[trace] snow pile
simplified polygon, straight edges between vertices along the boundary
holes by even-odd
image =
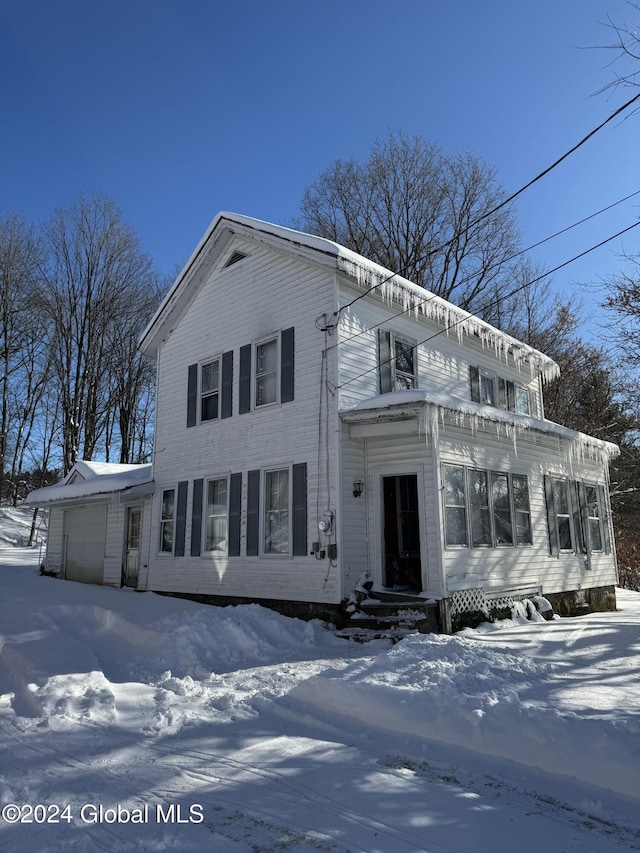
[[[640,724],[637,707],[620,708],[619,712],[581,715],[550,699],[562,686],[562,667],[486,645],[469,636],[412,635],[386,654],[365,663],[354,664],[336,676],[321,675],[298,686],[290,696],[311,706],[359,720],[365,726],[458,746],[487,755],[507,759],[552,773],[568,775],[587,783],[640,798]],[[553,630],[552,625],[540,625],[540,631]]]
[[[21,547],[28,545],[33,517],[33,509],[26,510],[22,507],[15,508],[4,505],[0,507],[0,547],[7,545]],[[39,545],[43,543],[46,537],[46,520],[40,513],[36,518],[36,537],[34,541]]]

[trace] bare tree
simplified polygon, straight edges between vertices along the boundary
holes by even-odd
[[[139,299],[149,292],[155,293],[155,279],[150,258],[141,249],[138,237],[122,220],[120,210],[105,196],[95,196],[90,199],[83,197],[67,210],[58,210],[43,230],[49,258],[43,269],[43,285],[40,290],[40,296],[53,326],[53,361],[56,381],[61,403],[63,468],[67,472],[78,458],[90,458],[102,449],[113,407],[119,403],[120,398],[114,398],[119,383],[113,379],[121,369],[128,370],[132,357],[132,346],[123,346],[123,336],[135,340],[147,317],[147,300],[141,305]]]
[[[0,379],[2,383],[2,394],[0,406],[0,484],[4,481],[8,460],[12,454],[15,462],[24,452],[24,429],[26,424],[33,420],[42,389],[42,377],[47,368],[42,356],[46,351],[47,330],[35,295],[38,271],[41,259],[41,248],[33,230],[23,219],[14,214],[0,219]]]
[[[419,136],[411,138],[401,133],[390,133],[386,139],[375,142],[366,163],[360,163],[353,159],[336,161],[304,192],[296,225],[307,231],[336,241],[469,310],[478,307],[482,294],[503,279],[508,261],[515,251],[518,239],[513,210],[508,205],[497,209],[505,197],[492,168],[470,154],[451,156]]]
[[[612,53],[612,59],[610,65],[614,74],[614,79],[604,86],[602,91],[615,87],[640,86],[640,6],[634,3],[629,3],[631,11],[631,21],[626,25],[614,23],[609,16],[605,25],[611,33],[612,41],[599,47]]]

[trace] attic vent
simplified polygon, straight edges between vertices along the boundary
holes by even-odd
[[[247,257],[246,254],[239,251],[234,251],[223,268],[227,268],[240,261]]]

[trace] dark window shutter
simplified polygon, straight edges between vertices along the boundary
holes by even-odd
[[[190,552],[191,556],[199,556],[201,552],[202,507],[203,501],[203,479],[194,480],[193,487],[193,496]]]
[[[222,396],[221,405],[221,418],[228,418],[232,416],[233,369],[233,351],[223,352],[222,361],[222,375],[221,392]]]
[[[479,368],[471,365],[469,369],[470,380],[471,400],[478,403],[480,402],[480,383]]]
[[[307,463],[293,464],[292,473],[292,512],[293,556],[306,556],[307,551]]]
[[[553,497],[551,477],[545,474],[544,481],[549,541],[550,552],[552,556],[559,556],[559,546]]]
[[[248,344],[240,348],[239,385],[239,414],[250,412],[251,404],[251,373],[252,345]]]
[[[175,532],[174,556],[179,557],[184,556],[185,552],[186,516],[186,510],[188,486],[188,481],[178,482],[177,502]]]
[[[607,499],[608,495],[603,486],[598,486],[599,501],[601,517],[601,524],[603,532],[603,536],[604,552],[608,554],[612,553],[612,546],[610,524],[609,503]]]
[[[588,524],[586,516],[587,509],[584,483],[575,481],[570,482],[570,498],[572,505],[573,524],[575,535],[575,549],[576,553],[588,553],[590,549],[588,535]]]
[[[290,402],[294,400],[294,375],[295,351],[294,328],[292,327],[282,331],[281,336],[281,374],[280,379],[281,383],[280,398],[281,403]]]
[[[260,470],[248,471],[247,484],[247,506],[246,555],[251,556],[258,555],[259,551],[259,516],[260,486]]]
[[[506,381],[506,407],[509,411],[514,412],[516,408],[515,401],[515,386],[514,382],[510,381]]]
[[[191,427],[196,426],[197,422],[198,383],[198,364],[191,364],[188,369],[188,381],[187,404],[187,427]]]
[[[241,506],[242,474],[240,473],[230,474],[229,497],[229,547],[228,552],[229,556],[240,556],[241,519]]]
[[[378,329],[379,355],[380,389],[380,393],[387,393],[393,391],[392,378],[391,351],[390,336],[390,330],[382,329]]]

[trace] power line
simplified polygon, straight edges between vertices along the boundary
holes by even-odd
[[[640,221],[633,224],[578,254],[568,260],[545,272],[538,277],[524,283],[501,297],[502,298],[510,298],[535,283],[565,267],[640,225]],[[449,331],[467,320],[469,316],[477,316],[478,311],[492,307],[497,302],[491,302],[474,312],[466,312],[468,316],[462,317],[458,320],[447,325],[442,329],[415,344],[416,347],[424,344]],[[395,355],[384,362],[379,363],[334,388],[338,390],[372,372],[378,370],[381,364],[387,364],[395,361]]]
[[[605,126],[634,103],[640,99],[640,93],[638,93],[615,111],[571,148],[549,166],[524,185],[494,207],[479,216],[465,227],[462,233],[466,233],[472,228],[507,205],[538,181],[549,173],[583,145]],[[369,288],[350,302],[340,308],[334,315],[339,316],[346,309],[375,289],[386,283],[407,269],[406,267],[392,273],[386,278]],[[450,246],[459,235],[457,235],[439,246],[430,250],[417,260],[425,260]]]
[[[610,204],[566,227],[513,254],[505,259],[488,267],[487,271],[490,271],[496,267],[509,262],[518,257],[569,231],[640,194],[640,189]],[[327,348],[327,352],[339,346],[365,334],[416,309],[418,307],[441,297],[429,292],[426,297],[394,315],[339,341]],[[550,271],[528,283],[527,286],[540,280],[556,270]],[[459,283],[462,284],[471,279],[476,273],[472,273]],[[561,269],[564,264],[555,269]],[[479,311],[485,310],[482,307]],[[578,254],[577,258],[582,257]]]

